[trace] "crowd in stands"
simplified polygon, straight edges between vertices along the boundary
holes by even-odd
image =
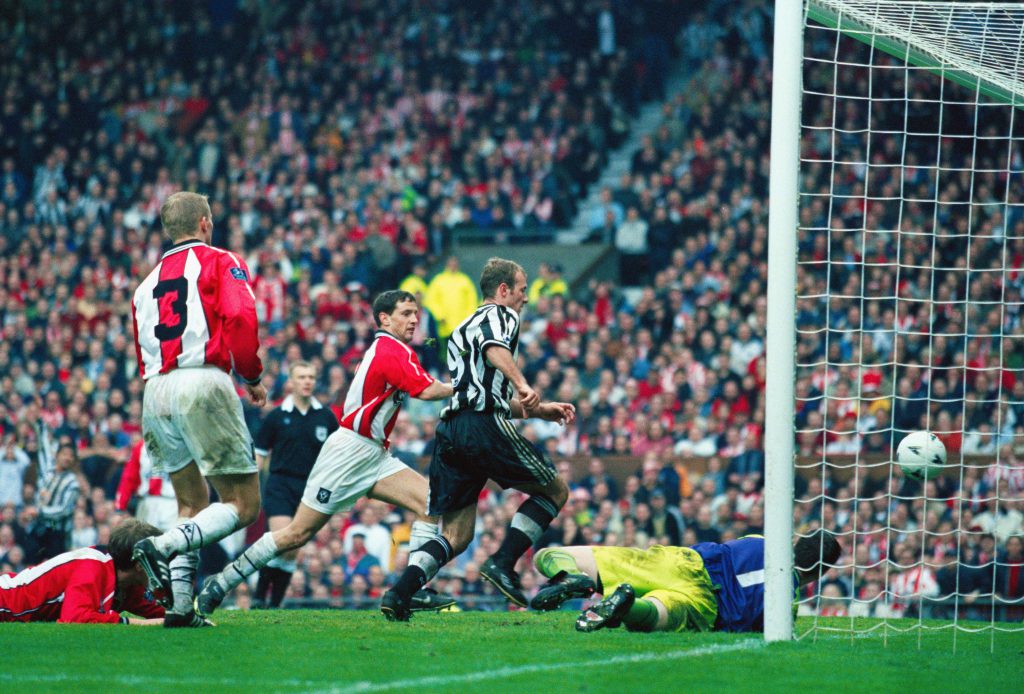
[[[70,547],[103,543],[120,516],[112,504],[121,469],[140,433],[141,388],[132,347],[129,297],[163,249],[157,213],[164,198],[179,187],[210,194],[217,244],[244,254],[254,273],[268,391],[280,402],[289,362],[307,358],[319,367],[318,398],[336,409],[374,329],[368,305],[375,291],[400,284],[423,297],[424,322],[414,344],[427,368],[444,376],[437,346],[479,298],[455,257],[433,274],[453,230],[527,230],[543,235],[569,222],[642,101],[663,102],[662,121],[644,140],[619,184],[600,192],[602,204],[589,220],[593,238],[612,240],[620,252],[624,283],[638,287],[635,296],[601,281],[570,291],[556,262],[534,271],[520,339],[524,373],[540,392],[578,405],[579,419],[569,428],[529,421],[523,431],[547,452],[573,491],[566,507],[539,544],[643,545],[724,540],[762,531],[764,455],[770,4],[712,2],[695,11],[688,3],[567,0],[396,3],[387,1],[271,3],[222,0],[130,4],[71,1],[61,14],[0,13],[6,41],[0,47],[0,433],[0,571],[18,569],[43,555],[54,530],[70,536]],[[829,605],[846,606],[914,570],[929,571],[942,591],[968,566],[980,591],[1019,596],[1024,472],[1010,444],[994,466],[928,483],[928,502],[901,500],[919,490],[897,477],[799,478],[798,531],[822,527],[849,533],[843,562],[878,570],[835,569],[828,580]],[[1011,311],[976,346],[950,340],[942,346],[896,333],[896,317],[926,317],[878,302],[840,304],[802,299],[803,327],[828,317],[829,341],[808,334],[800,340],[800,360],[867,361],[869,334],[880,363],[936,355],[951,374],[944,395],[924,364],[897,373],[898,399],[881,398],[894,369],[802,371],[797,382],[800,454],[814,459],[861,451],[889,455],[890,427],[919,428],[928,408],[958,429],[964,400],[984,402],[989,389],[1015,398],[971,411],[962,451],[992,452],[1006,422],[991,414],[1001,406],[1024,426],[1024,380],[1006,352],[1000,379],[985,371],[1002,353],[993,347]],[[338,515],[301,551],[288,602],[367,607],[404,566],[409,519],[381,504],[362,501],[349,516]],[[460,596],[462,607],[505,608],[478,574],[479,562],[499,545],[517,494],[484,492],[476,540],[435,586]],[[392,436],[393,451],[421,469],[431,450],[436,407],[412,400]],[[819,284],[820,237],[809,233],[801,247],[802,294]],[[664,94],[670,56],[688,77],[682,93]],[[862,276],[860,256],[831,278],[840,288]],[[974,369],[969,391],[953,391],[960,358]],[[892,236],[869,246],[878,257],[896,257]],[[609,475],[609,460],[633,460],[631,475]],[[539,577],[522,566],[527,594]],[[258,428],[262,412],[246,409],[251,428]],[[980,295],[999,295],[981,275]],[[847,242],[836,230],[831,253]],[[855,435],[859,446],[837,446]]]

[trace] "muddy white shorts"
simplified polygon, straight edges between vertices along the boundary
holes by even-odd
[[[366,495],[378,481],[409,468],[385,449],[381,444],[343,427],[330,434],[323,446],[308,479],[301,502],[313,510],[329,515],[351,508],[358,499]]]
[[[194,460],[203,476],[257,473],[252,439],[244,420],[241,402],[230,376],[216,367],[192,367],[178,369],[149,378],[145,385],[142,420],[143,436],[155,470],[173,474]]]
[[[139,499],[136,516],[139,520],[148,523],[165,532],[176,526],[178,522],[179,512],[177,500],[172,497],[148,495]]]

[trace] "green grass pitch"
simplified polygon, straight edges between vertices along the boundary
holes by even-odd
[[[1024,662],[1024,632],[995,634],[994,648],[991,634],[958,634],[955,655],[951,631],[915,633],[876,632],[857,638],[830,635],[788,643],[765,644],[758,634],[631,634],[622,629],[580,635],[572,629],[573,613],[471,613],[417,614],[410,624],[387,623],[378,613],[334,611],[265,611],[245,613],[218,612],[216,629],[184,630],[114,626],[35,624],[0,624],[0,691],[159,692],[395,692],[631,692],[725,691],[730,692],[935,692],[1020,692]],[[829,626],[849,626],[849,620],[821,620]],[[808,620],[798,621],[797,632],[807,631]],[[859,619],[858,628],[875,623]],[[893,622],[902,628],[913,622]]]

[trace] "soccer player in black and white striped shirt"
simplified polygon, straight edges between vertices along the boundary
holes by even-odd
[[[485,302],[452,332],[448,346],[448,365],[455,391],[438,427],[429,476],[429,515],[442,517],[442,535],[412,552],[406,569],[393,589],[384,595],[380,609],[389,620],[407,621],[411,596],[436,574],[439,568],[463,551],[473,539],[477,498],[488,479],[531,495],[513,517],[500,548],[480,567],[481,575],[495,586],[513,603],[525,607],[527,603],[513,566],[542,534],[566,502],[568,490],[550,461],[516,429],[511,419],[533,417],[566,424],[575,420],[575,406],[565,402],[541,402],[517,366],[519,335],[519,313],[526,302],[527,275],[517,263],[494,257],[487,262],[479,282]]]

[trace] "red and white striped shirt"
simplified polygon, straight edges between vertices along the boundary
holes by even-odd
[[[386,447],[400,409],[407,395],[417,396],[435,380],[423,370],[414,351],[406,344],[386,331],[378,331],[357,370],[347,395],[341,420],[341,426],[380,443]]]
[[[143,443],[140,439],[133,447],[129,461],[125,464],[115,498],[115,508],[120,511],[126,511],[132,498],[136,493],[140,496],[153,496],[174,499],[175,495],[172,484],[167,474],[153,471],[151,459]]]
[[[229,373],[233,368],[246,381],[255,381],[262,374],[262,365],[257,353],[259,345],[255,301],[246,264],[234,254],[195,240],[189,240],[170,248],[136,290],[132,306],[137,356],[143,379],[178,368],[214,365]]]
[[[16,574],[0,574],[0,622],[11,621],[27,622],[44,621],[70,623],[118,623],[121,615],[115,610],[116,572],[112,556],[93,547],[86,547],[61,554],[37,566],[26,569]],[[158,617],[164,614],[163,608],[146,598],[144,586],[132,586],[125,593],[117,607],[143,617]]]

